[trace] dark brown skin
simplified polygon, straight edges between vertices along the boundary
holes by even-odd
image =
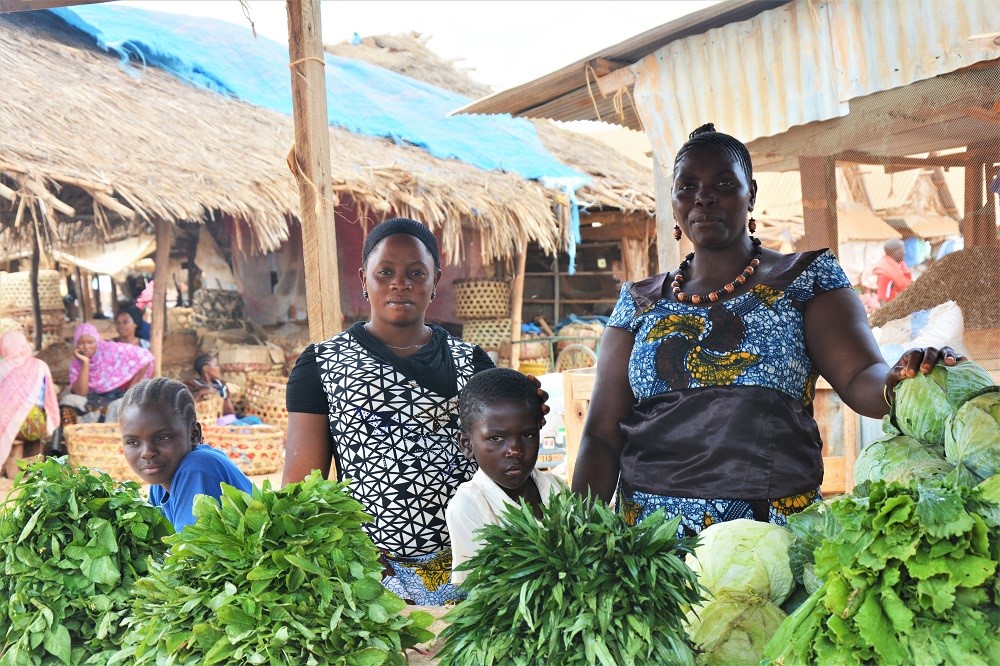
[[[690,150],[677,165],[672,191],[672,207],[676,221],[695,247],[696,257],[685,273],[683,289],[686,294],[706,294],[722,287],[746,268],[753,251],[747,227],[748,212],[753,209],[757,188],[755,180],[748,180],[734,157],[723,148],[701,146]],[[889,413],[883,392],[888,388],[890,395],[898,382],[919,372],[929,373],[938,361],[950,366],[962,360],[950,347],[907,350],[892,368],[884,361],[869,328],[863,306],[852,289],[836,289],[817,296],[809,302],[804,321],[806,348],[818,371],[852,410],[877,419]],[[610,327],[603,334],[596,372],[595,386],[583,432],[571,487],[579,493],[591,492],[608,503],[618,480],[621,443],[619,423],[633,409],[634,397],[628,379],[628,363],[635,337],[626,330]],[[782,255],[764,248],[758,270],[733,294],[719,300],[725,301],[757,285]]]

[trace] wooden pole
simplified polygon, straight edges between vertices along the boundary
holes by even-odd
[[[102,297],[99,279],[99,275],[90,273],[91,277],[89,281],[93,283],[93,294],[95,319],[102,319],[103,317]]]
[[[172,223],[163,219],[157,219],[155,227],[156,238],[154,278],[150,346],[155,359],[154,370],[154,376],[158,377],[162,375],[163,341],[165,328],[167,280],[169,265],[169,255],[171,247]]]
[[[110,281],[110,291],[111,303],[112,317],[114,317],[117,311],[118,307],[118,296],[117,285],[115,281],[114,277],[109,275]]]
[[[516,343],[521,339],[521,330],[527,247],[527,241],[523,239],[514,260],[515,273],[511,284],[510,303],[510,317],[511,325],[510,338],[511,342],[510,357],[510,367],[516,370],[519,366],[521,345]]]
[[[80,268],[76,266],[76,272],[79,304],[81,312],[81,322],[85,323],[89,321],[91,310],[91,304],[90,287],[88,283],[84,281],[82,272]]]
[[[40,260],[40,248],[39,239],[37,233],[33,233],[32,252],[31,256],[29,273],[32,310],[34,325],[33,345],[36,352],[41,350],[43,330],[42,329],[42,323],[40,299],[38,285],[38,276]]]
[[[962,231],[966,247],[983,246],[984,240],[981,229],[980,214],[983,203],[984,165],[981,160],[971,160],[965,168],[964,209],[964,219],[962,225]],[[971,145],[968,151],[972,151]]]
[[[297,181],[300,197],[300,216],[310,338],[316,340],[327,339],[342,329],[342,318],[330,159],[330,140],[326,96],[324,53],[321,32],[320,0],[287,0],[291,80],[295,134],[295,144],[289,156],[289,164]]]
[[[837,196],[835,161],[827,157],[803,157],[799,159],[804,215],[804,234],[798,245],[800,250],[817,249],[828,247],[835,255],[838,251]]]

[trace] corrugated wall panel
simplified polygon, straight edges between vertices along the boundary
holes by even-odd
[[[850,99],[929,78],[984,60],[1000,58],[1000,47],[990,39],[969,40],[970,36],[1000,30],[1000,19],[995,0],[932,0],[882,1],[834,0],[827,2],[798,0],[747,20],[675,41],[635,64],[636,83],[633,95],[656,158],[669,169],[673,155],[692,129],[707,121],[746,142],[786,131],[791,127],[847,115]]]

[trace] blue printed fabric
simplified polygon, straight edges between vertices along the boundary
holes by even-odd
[[[608,324],[631,332],[636,336],[628,367],[631,388],[638,401],[674,390],[715,386],[755,386],[778,390],[807,406],[812,402],[817,373],[806,351],[803,326],[806,303],[817,295],[833,289],[850,287],[850,281],[830,251],[820,253],[794,276],[769,274],[752,289],[729,300],[707,306],[697,306],[661,297],[643,310],[637,307],[631,283],[625,283]]]

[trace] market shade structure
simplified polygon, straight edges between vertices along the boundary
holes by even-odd
[[[661,177],[689,131],[707,121],[747,142],[759,170],[800,169],[806,209],[806,246],[836,246],[835,161],[882,165],[889,170],[918,167],[960,167],[966,170],[964,234],[968,245],[996,243],[995,222],[986,189],[1000,160],[1000,53],[994,1],[914,0],[910,2],[855,2],[840,0],[818,4],[806,0],[768,1],[731,0],[646,32],[534,81],[462,107],[459,113],[500,113],[565,120],[600,119],[646,130]],[[670,220],[661,208],[657,215],[662,237]],[[616,98],[624,105],[621,115],[610,112]],[[957,148],[965,151],[942,156],[927,154]]]

